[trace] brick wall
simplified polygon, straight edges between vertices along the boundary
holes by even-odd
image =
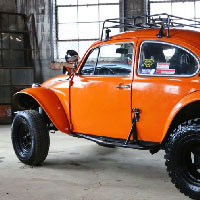
[[[18,12],[28,15],[33,13],[35,17],[37,34],[39,47],[40,49],[40,53],[42,68],[42,79],[37,77],[39,76],[36,73],[36,80],[37,82],[41,82],[50,78],[51,77],[62,74],[60,70],[51,70],[50,68],[51,56],[50,35],[50,9],[49,0],[18,0],[17,3]],[[36,66],[36,71],[40,71],[39,66]]]
[[[49,68],[51,60],[51,56],[50,37],[50,6],[49,4],[50,0],[16,0],[17,2],[17,7],[18,12],[23,13],[27,15],[34,13],[36,20],[36,26],[39,44],[42,63],[42,74],[43,80],[45,80],[51,77],[61,74],[61,70],[52,70]],[[124,0],[124,16],[127,17],[140,15],[144,14],[145,10],[145,0]],[[38,80],[38,82],[42,82],[42,80]],[[1,3],[2,0],[0,0]],[[4,0],[7,1],[9,0]]]
[[[145,14],[146,8],[145,3],[146,5],[146,0],[124,0],[124,13],[125,17],[128,17],[141,15]]]

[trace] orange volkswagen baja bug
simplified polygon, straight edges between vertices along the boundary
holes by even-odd
[[[66,67],[63,75],[53,78],[41,84],[33,84],[32,88],[25,89],[15,94],[13,98],[13,104],[14,118],[12,126],[12,141],[15,152],[20,161],[29,165],[37,165],[44,161],[48,153],[50,141],[49,136],[49,131],[58,130],[75,137],[83,138],[93,141],[102,146],[109,147],[120,147],[145,150],[149,150],[153,154],[164,148],[167,170],[172,181],[181,192],[193,199],[200,199],[200,76],[199,72],[200,44],[200,33],[195,31],[182,29],[185,27],[200,28],[200,22],[165,14],[149,15],[123,19],[109,19],[104,22],[101,39],[90,47],[80,62],[76,65],[78,53],[70,49],[66,56],[67,62],[73,63],[77,66],[73,73]],[[110,37],[111,28],[134,28],[134,31],[126,32]],[[105,40],[103,35],[105,29]]]

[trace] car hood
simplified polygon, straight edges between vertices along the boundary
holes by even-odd
[[[49,79],[40,85],[43,87],[52,88],[52,89],[55,88],[59,87],[64,84],[65,84],[65,88],[69,83],[69,75],[62,75]]]

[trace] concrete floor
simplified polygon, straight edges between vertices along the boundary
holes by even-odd
[[[51,134],[51,144],[49,154],[42,166],[38,167],[33,167],[27,166],[19,162],[13,151],[10,136],[10,126],[0,126],[0,200],[89,200],[180,200],[188,199],[177,190],[171,182],[166,172],[163,156],[165,152],[161,151],[153,156],[147,151],[142,151],[119,148],[112,149],[99,146],[92,142],[86,140],[71,137],[59,132],[55,134]]]

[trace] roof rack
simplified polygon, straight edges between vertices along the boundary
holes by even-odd
[[[180,17],[172,15],[169,15],[165,13],[161,13],[163,14],[147,15],[138,16],[134,17],[122,18],[106,19],[103,23],[102,31],[101,36],[101,40],[103,40],[104,32],[105,29],[105,40],[109,40],[109,34],[111,31],[110,29],[116,28],[123,29],[123,30],[127,28],[136,29],[161,28],[156,36],[160,38],[165,36],[164,30],[167,29],[167,33],[166,37],[170,37],[170,28],[181,28],[185,27],[200,28],[200,21]]]

